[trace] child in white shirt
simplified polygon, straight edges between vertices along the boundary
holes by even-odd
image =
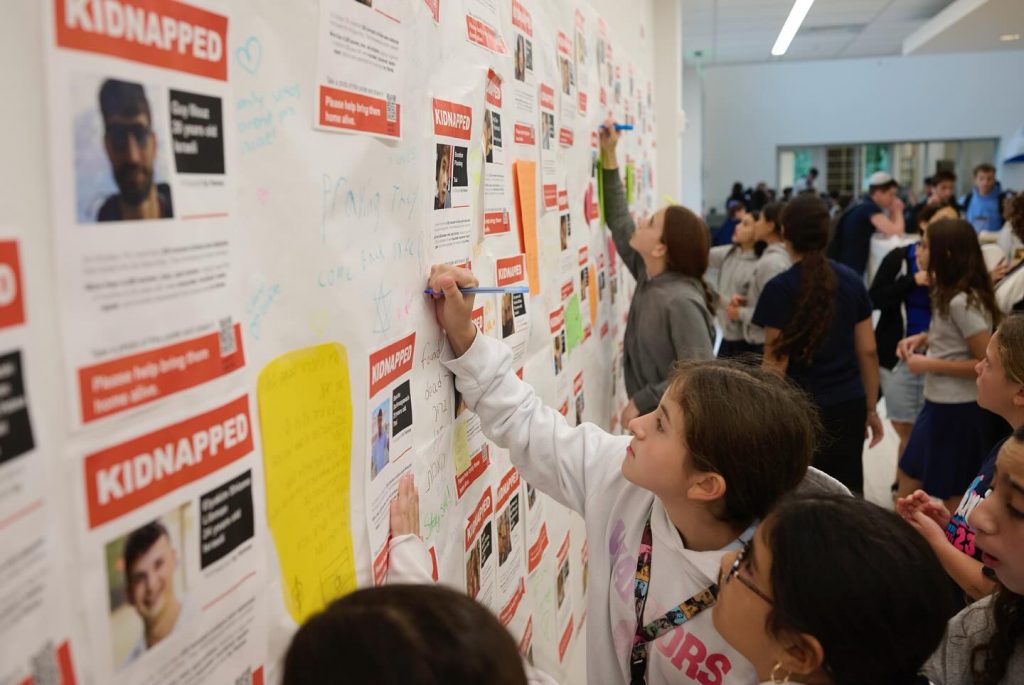
[[[479,284],[470,271],[445,265],[433,267],[429,283],[435,294],[436,315],[457,358],[446,362],[469,409],[477,413],[487,437],[510,450],[511,460],[530,484],[584,516],[590,552],[590,581],[587,610],[587,669],[593,682],[686,683],[737,685],[755,682],[754,668],[716,632],[706,607],[713,603],[721,555],[751,539],[756,524],[780,496],[794,489],[807,475],[816,440],[817,418],[804,395],[771,373],[732,362],[693,363],[678,371],[656,410],[629,423],[633,436],[614,436],[592,424],[571,427],[559,412],[542,404],[532,387],[515,376],[510,350],[498,341],[479,334],[471,321],[472,299],[458,290]],[[843,491],[833,480],[824,487]]]

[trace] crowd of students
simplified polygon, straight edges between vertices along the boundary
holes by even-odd
[[[515,374],[511,352],[501,341],[479,334],[472,321],[473,297],[459,290],[479,284],[470,271],[445,265],[433,266],[428,283],[453,356],[446,364],[466,405],[531,485],[583,516],[590,546],[586,644],[590,683],[791,683],[843,685],[992,684],[1024,682],[1024,322],[1020,254],[987,264],[980,235],[992,226],[937,192],[935,201],[913,209],[912,228],[921,238],[887,254],[867,286],[863,235],[905,233],[906,218],[891,175],[875,175],[868,195],[837,217],[813,192],[739,212],[728,245],[716,246],[701,217],[674,204],[637,223],[629,215],[614,153],[618,135],[610,125],[601,135],[606,214],[618,253],[637,281],[625,334],[623,367],[630,403],[621,418],[628,435],[615,435],[589,423],[573,426]],[[406,478],[392,507],[391,572],[386,587],[362,590],[337,601],[298,630],[285,663],[284,685],[333,682],[339,672],[364,683],[554,683],[525,660],[495,617],[464,595],[431,585],[429,557],[420,537],[415,485]],[[901,450],[892,511],[862,500],[864,442],[878,443],[884,430],[877,408],[882,396]],[[1001,209],[1016,240],[1024,237],[1023,195]],[[990,196],[981,191],[970,204],[991,213]],[[627,587],[619,570],[635,562],[636,572]],[[663,649],[685,636],[690,652]],[[716,317],[721,340],[715,360]]]

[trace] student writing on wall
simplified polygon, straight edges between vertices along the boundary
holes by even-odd
[[[590,552],[587,615],[587,670],[609,682],[749,684],[754,677],[753,668],[718,636],[705,609],[714,602],[720,554],[741,547],[774,502],[800,484],[844,492],[838,483],[807,467],[815,448],[817,420],[805,396],[778,377],[759,368],[725,360],[683,364],[670,381],[656,411],[631,420],[632,437],[613,435],[588,422],[572,428],[561,413],[543,405],[533,388],[516,376],[508,346],[478,332],[471,319],[474,299],[458,290],[479,283],[469,270],[443,265],[433,267],[428,285],[434,290],[436,314],[456,358],[446,362],[469,409],[479,415],[484,433],[508,453],[525,480],[584,517]],[[683,603],[688,612],[671,611]]]
[[[653,411],[667,386],[669,371],[676,360],[704,360],[713,357],[714,330],[713,295],[702,279],[708,267],[709,234],[705,223],[691,211],[679,205],[670,205],[659,210],[638,225],[630,215],[623,184],[619,174],[616,151],[619,135],[610,119],[601,130],[601,155],[606,219],[620,257],[637,281],[629,312],[624,338],[623,369],[626,391],[630,401],[620,417],[623,427],[636,416]]]

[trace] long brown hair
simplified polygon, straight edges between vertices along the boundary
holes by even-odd
[[[1007,218],[1011,225],[1011,229],[1018,239],[1024,241],[1024,191],[1016,195],[1012,200]]]
[[[816,448],[820,430],[820,422],[808,396],[790,381],[760,367],[734,360],[676,362],[666,396],[680,405],[684,419],[684,443],[690,462],[698,471],[720,473],[727,485],[720,519],[744,525],[757,518],[763,518],[781,496],[793,490],[805,476]]]
[[[780,217],[786,205],[783,201],[767,203],[761,210],[763,220],[773,223],[774,229],[773,233],[781,235],[781,224]]]
[[[961,219],[942,219],[929,225],[926,238],[928,245],[928,274],[930,279],[932,308],[942,316],[949,317],[951,300],[960,293],[966,293],[968,304],[988,310],[994,325],[998,325],[1002,314],[996,303],[991,278],[986,267],[976,232],[970,223]]]
[[[1017,313],[1004,318],[997,331],[996,344],[1000,361],[1007,379],[1017,383],[1024,383],[1024,314]]]
[[[789,202],[782,211],[781,220],[784,238],[802,258],[800,291],[790,317],[774,346],[774,354],[778,357],[788,357],[808,363],[825,341],[836,313],[837,278],[825,254],[829,234],[830,218],[826,204],[816,196],[802,195]]]
[[[670,205],[665,208],[661,241],[666,247],[666,269],[697,279],[703,288],[706,307],[713,313],[715,309],[715,299],[703,278],[709,264],[710,232],[705,222],[698,216],[687,208],[680,205]]]

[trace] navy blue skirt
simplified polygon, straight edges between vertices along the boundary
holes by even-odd
[[[925,399],[924,405],[914,424],[906,449],[899,465],[906,474],[922,482],[922,489],[930,495],[942,499],[963,494],[977,474],[986,454],[988,427],[985,412],[975,402],[952,404],[935,403]]]

